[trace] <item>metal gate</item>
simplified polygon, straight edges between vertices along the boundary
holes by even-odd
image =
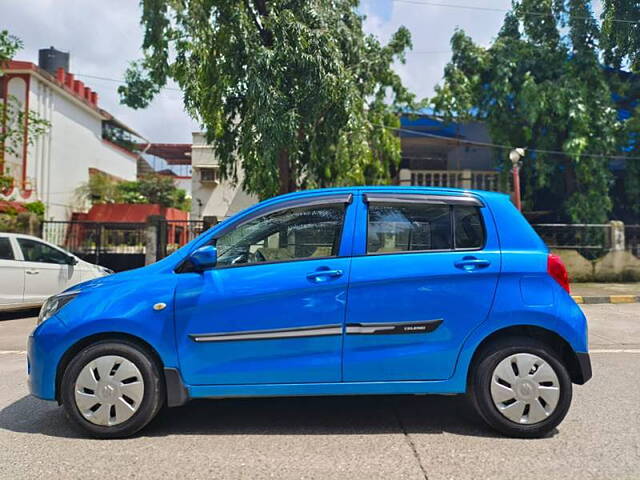
[[[42,238],[71,252],[86,261],[106,267],[116,271],[121,271],[144,266],[146,248],[145,231],[146,223],[114,223],[71,221],[44,221],[42,225]]]
[[[195,220],[178,221],[164,219],[150,223],[114,223],[78,221],[42,221],[41,236],[44,240],[59,246],[88,262],[104,266],[117,272],[140,267],[169,255],[195,238],[204,230],[204,222]],[[156,252],[155,258],[148,258],[147,252],[150,241],[155,248],[148,250]]]

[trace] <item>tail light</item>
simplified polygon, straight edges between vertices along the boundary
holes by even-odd
[[[567,270],[564,264],[559,256],[553,254],[549,254],[547,264],[547,270],[549,274],[553,279],[557,281],[560,286],[570,293],[570,284],[568,275]]]

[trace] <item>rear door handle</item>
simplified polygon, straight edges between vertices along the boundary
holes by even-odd
[[[335,278],[343,276],[343,271],[339,269],[331,270],[333,269],[319,269],[319,270],[307,274],[307,279],[317,282],[325,281],[331,278]]]
[[[37,270],[26,270],[26,274],[35,275],[39,274],[40,272]]]
[[[487,268],[490,264],[490,260],[481,259],[471,256],[466,256],[461,260],[454,262],[455,267],[466,271],[470,271],[478,269]]]

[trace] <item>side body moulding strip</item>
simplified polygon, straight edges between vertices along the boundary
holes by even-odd
[[[396,322],[374,323],[350,323],[346,325],[346,334],[370,335],[381,334],[409,334],[430,333],[436,330],[442,323],[444,319],[435,319],[431,320],[410,322]]]
[[[210,342],[233,341],[252,340],[275,339],[340,335],[342,334],[342,324],[329,324],[331,325],[309,326],[294,328],[278,329],[243,331],[219,333],[195,334],[190,334],[189,337],[196,342]]]

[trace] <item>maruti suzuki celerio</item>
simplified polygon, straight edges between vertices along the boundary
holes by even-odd
[[[570,296],[567,273],[561,261],[553,255],[505,195],[487,192],[415,187],[352,187],[300,192],[266,200],[215,226],[176,252],[151,266],[85,282],[47,300],[28,346],[29,386],[33,395],[62,404],[71,420],[96,437],[122,437],[135,433],[151,421],[163,405],[178,406],[193,398],[381,394],[469,394],[479,415],[493,428],[510,436],[533,437],[544,435],[560,423],[571,405],[572,383],[583,384],[591,377],[585,316]]]

